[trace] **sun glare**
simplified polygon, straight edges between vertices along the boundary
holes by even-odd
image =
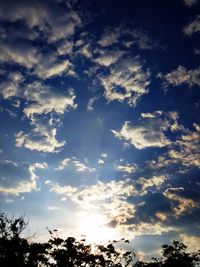
[[[87,241],[92,243],[96,243],[101,242],[112,240],[119,238],[119,235],[116,230],[108,226],[107,227],[108,221],[106,217],[106,216],[97,213],[94,213],[90,214],[85,214],[80,216],[79,220],[79,224],[77,228],[77,231],[79,235],[83,235],[85,236]]]

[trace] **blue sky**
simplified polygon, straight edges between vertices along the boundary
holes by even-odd
[[[64,1],[60,0],[44,1],[0,1],[0,18],[0,116],[1,122],[0,141],[0,197],[1,209],[9,214],[24,214],[29,220],[30,231],[37,232],[38,240],[44,240],[47,235],[46,227],[59,229],[60,235],[77,235],[86,234],[89,240],[97,242],[108,239],[125,237],[129,238],[140,254],[156,252],[159,246],[174,239],[179,239],[195,249],[200,241],[198,220],[200,213],[199,205],[200,189],[199,173],[200,163],[200,123],[199,119],[200,99],[200,69],[199,65],[200,53],[199,37],[200,31],[199,0],[155,1],[90,1]]]

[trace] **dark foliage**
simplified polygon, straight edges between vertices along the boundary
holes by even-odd
[[[143,262],[139,261],[134,263],[135,254],[132,252],[117,251],[114,245],[116,241],[105,246],[103,245],[87,245],[84,239],[79,241],[72,237],[69,237],[65,240],[58,237],[56,231],[49,231],[50,237],[49,241],[46,243],[42,243],[28,242],[27,238],[20,237],[27,224],[23,218],[8,218],[4,213],[0,213],[0,267],[12,267],[10,266],[20,267],[79,267],[83,266],[88,267],[126,267],[130,266],[135,267],[193,267],[198,266],[200,259],[200,253],[198,252],[188,253],[184,244],[174,240],[172,245],[164,245],[162,253],[163,257],[159,259],[155,258],[150,262]],[[128,239],[123,242],[127,243]]]

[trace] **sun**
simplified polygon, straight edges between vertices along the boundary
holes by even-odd
[[[77,227],[77,231],[78,235],[83,235],[85,236],[87,241],[91,243],[105,242],[116,239],[120,236],[117,232],[117,230],[108,226],[108,219],[104,215],[97,213],[90,213],[85,214],[85,212],[83,215],[79,215],[79,223]]]

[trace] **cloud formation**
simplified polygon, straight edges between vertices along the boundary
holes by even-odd
[[[101,75],[100,80],[105,90],[104,95],[109,102],[116,100],[120,102],[126,101],[130,106],[135,107],[140,97],[144,94],[148,94],[148,86],[150,82],[149,79],[149,75],[148,71],[144,71],[143,68],[142,63],[139,57],[128,57],[120,60],[117,64],[112,66],[109,71],[109,75]]]
[[[191,37],[194,34],[200,31],[200,17],[198,14],[195,19],[190,23],[184,27],[183,32],[187,35]]]
[[[172,72],[165,74],[166,75],[161,74],[158,76],[165,80],[165,85],[169,85],[178,86],[183,84],[187,84],[190,86],[196,86],[194,85],[200,86],[200,68],[195,69],[191,70],[187,70],[185,67],[181,66],[180,65],[177,69],[172,71]]]
[[[22,193],[29,193],[34,190],[38,190],[39,189],[37,183],[38,177],[36,174],[37,169],[44,169],[48,166],[47,165],[46,163],[35,163],[28,166],[24,166],[11,161],[2,161],[0,164],[1,173],[0,182],[0,192],[4,194],[18,195]]]
[[[171,113],[165,114],[159,111],[158,111],[153,114],[149,115],[143,115],[143,119],[134,125],[132,126],[127,120],[122,127],[120,131],[112,130],[112,133],[118,138],[132,145],[138,149],[143,149],[149,147],[164,147],[169,145],[172,143],[169,138],[165,134],[165,132],[171,130],[171,131],[176,130],[177,124],[177,118],[173,112]]]

